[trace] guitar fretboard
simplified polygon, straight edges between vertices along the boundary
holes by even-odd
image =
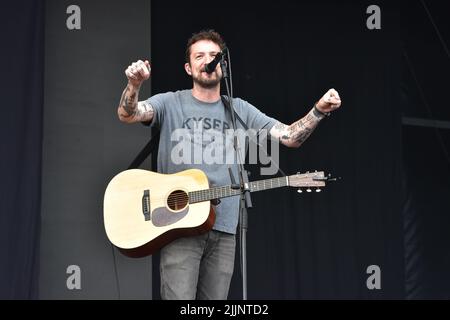
[[[229,197],[239,195],[240,193],[240,189],[234,189],[229,185],[225,186],[217,187],[201,190],[189,192],[189,203],[194,203]],[[288,186],[288,177],[284,176],[286,177],[281,177],[263,180],[249,182],[249,188],[251,192],[255,192],[260,191]]]

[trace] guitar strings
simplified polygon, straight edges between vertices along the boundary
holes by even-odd
[[[173,195],[158,197],[152,197],[153,200],[157,200],[159,201],[163,200],[170,205],[192,201],[193,200],[198,202],[216,199],[218,198],[238,195],[240,191],[232,189],[230,186],[223,186],[214,188],[201,190],[192,191],[188,193],[184,192],[178,192]],[[251,182],[251,186],[255,189],[259,189],[261,188],[265,189],[268,187],[277,187],[286,186],[284,176],[281,181],[269,179],[255,182]]]
[[[197,197],[199,198],[215,196],[222,196],[225,192],[225,196],[228,195],[232,196],[239,193],[236,189],[236,194],[233,194],[235,189],[231,189],[228,185],[223,187],[218,187],[213,189],[209,189],[192,191],[188,193],[184,192],[178,192],[174,195],[169,195],[169,197],[164,196],[160,197],[151,197],[155,200],[169,199],[167,201],[177,201],[182,200],[188,198],[193,198]],[[261,187],[266,188],[269,184],[264,181],[262,182],[252,183],[252,187],[258,189]],[[285,184],[279,182],[275,183],[271,182],[270,187],[285,186]]]
[[[189,203],[195,203],[238,195],[241,191],[236,189],[231,189],[231,186],[222,186],[208,189],[199,190],[187,192],[179,190],[180,191],[175,191],[168,196],[150,197],[154,201],[160,201],[164,200],[169,206],[176,206],[180,205],[184,206]],[[258,181],[250,182],[250,186],[256,191],[272,188],[287,186],[286,181],[284,176],[280,178],[263,180]]]

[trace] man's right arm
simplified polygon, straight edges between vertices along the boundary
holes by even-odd
[[[138,101],[139,89],[135,87],[129,83],[125,89],[121,97],[118,109],[118,113],[119,119],[123,122],[129,123],[142,122],[147,122],[153,120],[154,111],[153,107],[146,101]]]
[[[128,80],[128,83],[122,94],[117,112],[120,120],[127,123],[144,122],[148,122],[152,120],[154,115],[154,108],[146,101],[138,101],[139,91],[142,83],[150,77],[150,65],[147,60],[143,61],[140,60],[133,63],[125,69],[125,74]]]

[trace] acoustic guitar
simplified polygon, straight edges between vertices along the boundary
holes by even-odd
[[[163,174],[141,169],[131,169],[119,173],[109,182],[104,195],[104,224],[107,235],[112,244],[118,248],[125,255],[131,257],[141,257],[152,254],[170,242],[180,237],[201,234],[210,230],[214,226],[215,214],[211,201],[240,194],[240,188],[232,185],[210,188],[206,174],[202,171],[197,169],[191,169],[172,174]],[[313,172],[250,182],[244,188],[253,192],[288,186],[299,188],[306,187],[309,192],[313,186],[318,192],[328,179],[323,172]]]

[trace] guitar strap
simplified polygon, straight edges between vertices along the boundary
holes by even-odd
[[[155,149],[159,145],[160,131],[155,128],[152,128],[153,135],[144,147],[130,164],[127,169],[135,169],[139,167],[145,160]],[[227,99],[224,95],[221,95],[221,98],[226,110],[230,110],[230,106]],[[237,120],[241,123],[245,130],[248,130],[248,127],[243,121],[237,113],[235,115]],[[150,122],[144,122],[141,124],[148,126],[150,125]]]

